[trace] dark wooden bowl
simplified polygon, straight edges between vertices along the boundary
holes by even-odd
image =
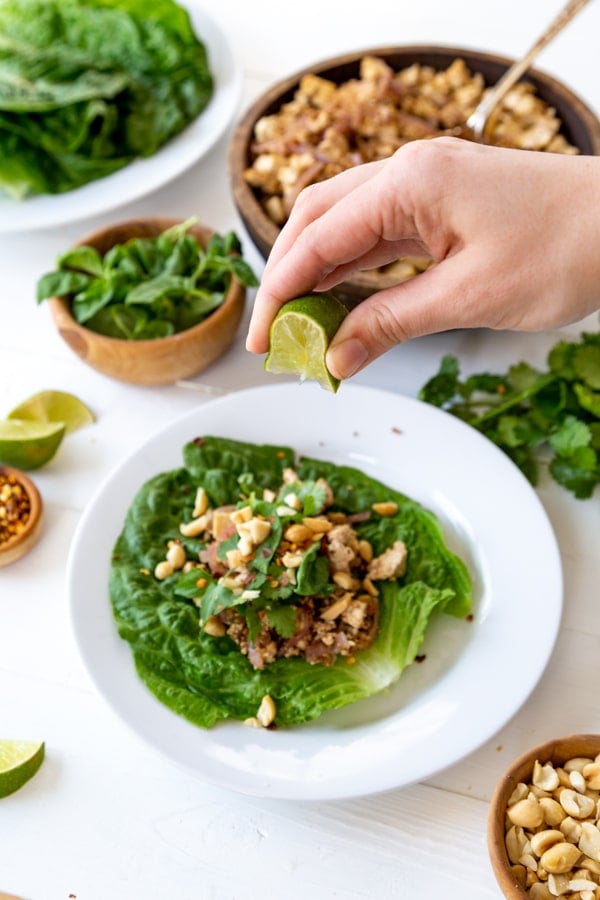
[[[228,151],[228,166],[231,190],[236,207],[249,235],[261,254],[266,260],[280,228],[264,213],[255,190],[245,181],[243,173],[251,164],[250,148],[256,122],[264,116],[276,113],[283,104],[291,100],[303,76],[312,72],[340,84],[359,75],[360,61],[367,55],[380,57],[396,71],[418,62],[438,70],[446,69],[457,57],[462,58],[473,73],[481,73],[486,84],[495,84],[513,61],[509,58],[469,49],[443,46],[402,46],[365,49],[315,63],[276,83],[253,103],[238,122],[232,134]],[[600,155],[600,122],[592,110],[568,88],[551,76],[537,70],[530,70],[523,79],[533,83],[539,96],[555,109],[563,124],[562,134],[585,155]],[[398,279],[381,274],[369,272],[356,275],[334,289],[339,298],[348,305],[353,305],[376,291],[395,284]]]
[[[531,783],[534,764],[538,760],[542,765],[550,761],[556,768],[574,757],[588,757],[595,758],[600,752],[600,734],[577,734],[550,740],[527,751],[517,758],[506,771],[497,786],[490,804],[488,818],[488,845],[489,855],[496,878],[501,889],[508,900],[528,900],[529,894],[515,881],[507,853],[505,842],[505,817],[508,801],[519,782]]]
[[[63,298],[50,298],[49,302],[52,315],[61,337],[84,362],[111,378],[138,385],[149,386],[169,384],[198,373],[213,363],[231,344],[239,327],[245,306],[246,290],[237,280],[233,279],[222,305],[197,325],[168,337],[137,341],[108,337],[97,333],[78,323],[72,315],[69,302]],[[135,219],[105,227],[83,238],[77,245],[93,245],[102,255],[115,245],[136,237],[154,237],[181,220],[172,218],[154,217],[146,219]],[[204,248],[213,232],[210,228],[196,223],[189,231]]]

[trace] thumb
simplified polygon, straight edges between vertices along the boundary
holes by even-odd
[[[333,376],[342,379],[351,377],[392,347],[411,338],[459,327],[473,327],[483,324],[480,320],[482,312],[477,289],[472,286],[478,281],[466,271],[470,268],[465,265],[464,250],[405,282],[374,294],[350,311],[333,338],[327,353],[327,365]]]

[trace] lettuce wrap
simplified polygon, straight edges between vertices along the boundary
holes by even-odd
[[[113,550],[110,580],[110,598],[118,633],[129,644],[138,676],[162,703],[197,726],[208,728],[223,720],[253,720],[265,695],[274,699],[277,726],[293,726],[313,720],[326,711],[339,708],[389,688],[418,654],[432,615],[444,614],[464,619],[471,611],[471,579],[465,563],[448,549],[437,517],[417,502],[352,467],[304,457],[297,459],[291,447],[251,444],[208,435],[185,444],[182,468],[156,475],[141,487],[134,499]],[[401,543],[407,551],[401,576],[377,582],[377,630],[369,647],[349,656],[337,656],[326,665],[297,656],[280,657],[258,669],[229,635],[208,634],[204,628],[206,621],[230,607],[242,617],[251,640],[261,620],[289,639],[298,602],[311,602],[310,590],[325,598],[335,588],[317,541],[294,574],[294,584],[273,576],[282,560],[277,548],[281,530],[310,516],[323,516],[325,483],[331,491],[328,513],[334,520],[351,520],[359,540],[370,545],[375,556]],[[235,552],[237,533],[221,541],[216,550],[225,575],[218,575],[197,561],[210,555],[202,537],[183,536],[179,526],[194,519],[194,505],[200,487],[212,508],[249,508],[273,529],[256,555],[249,591],[237,592],[226,587],[228,553]],[[191,563],[159,579],[153,573],[164,558],[166,546],[180,544]],[[391,508],[394,514],[376,515],[372,505]],[[292,471],[298,481],[285,480]]]

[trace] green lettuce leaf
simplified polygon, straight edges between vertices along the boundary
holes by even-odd
[[[110,583],[110,600],[119,635],[130,644],[138,675],[161,702],[196,725],[208,728],[225,719],[243,719],[255,715],[264,694],[271,694],[277,707],[278,725],[294,726],[389,688],[419,653],[431,616],[441,611],[463,617],[471,611],[471,582],[465,564],[446,547],[436,516],[417,503],[357,470],[311,459],[295,460],[292,449],[273,445],[260,446],[209,436],[188,443],[184,449],[185,467],[155,476],[143,485],[133,500],[113,552]],[[194,596],[193,576],[176,574],[160,582],[151,573],[163,556],[167,541],[177,536],[179,523],[191,517],[197,485],[205,485],[214,505],[240,500],[239,476],[250,471],[255,484],[277,490],[285,467],[294,466],[301,477],[312,481],[324,476],[334,490],[336,508],[350,513],[368,510],[373,502],[395,499],[399,511],[394,517],[373,517],[356,527],[380,553],[398,538],[408,543],[408,573],[396,582],[380,582],[380,626],[373,644],[350,661],[341,657],[331,666],[308,663],[300,658],[280,659],[257,671],[229,638],[209,637],[199,626],[199,607],[184,598]],[[272,624],[285,636],[293,625],[294,610],[284,603],[272,605],[265,599]],[[321,573],[310,560],[305,576],[321,588]]]
[[[18,199],[30,193],[62,193],[111,173],[137,158],[152,155],[201,113],[210,100],[214,87],[205,46],[193,31],[187,13],[173,0],[75,0],[0,0],[0,185]]]

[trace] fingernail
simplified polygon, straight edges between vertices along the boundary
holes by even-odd
[[[364,344],[358,338],[350,338],[330,348],[327,354],[327,366],[334,376],[342,379],[350,377],[358,371],[368,358],[368,351]]]

